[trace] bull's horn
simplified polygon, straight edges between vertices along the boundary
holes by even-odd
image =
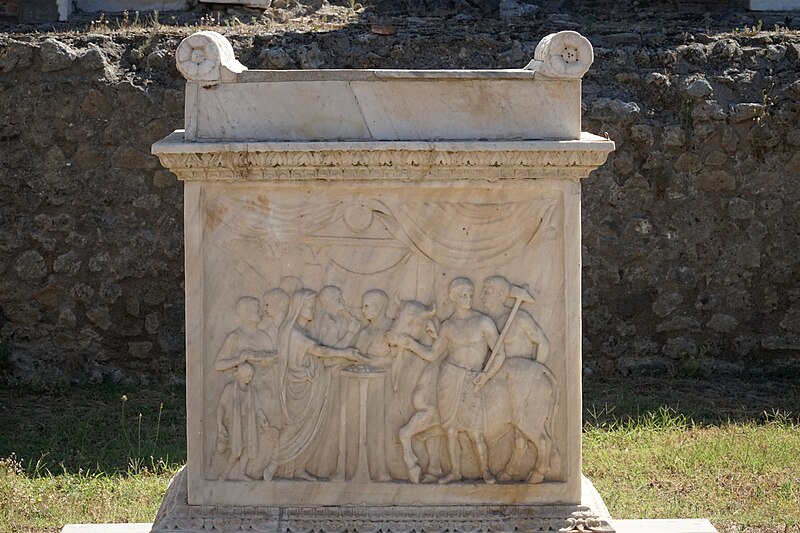
[[[435,302],[432,302],[427,308],[424,318],[431,318],[436,315],[436,306]]]
[[[395,292],[393,300],[395,304],[399,307],[403,306],[402,305],[402,301],[399,295],[399,292]]]

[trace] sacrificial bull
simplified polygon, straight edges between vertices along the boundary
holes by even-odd
[[[399,428],[399,438],[410,481],[414,483],[435,481],[443,474],[439,457],[441,437],[444,433],[437,403],[437,383],[440,366],[447,354],[443,354],[437,360],[427,361],[407,347],[404,337],[428,346],[436,339],[440,325],[434,304],[428,305],[412,300],[398,301],[399,313],[386,334],[386,340],[393,349],[392,385],[401,405],[410,397],[410,404],[401,409],[407,422]],[[528,357],[512,357],[506,359],[498,371],[484,386],[486,401],[486,438],[488,442],[496,442],[515,428],[525,439],[517,439],[514,450],[505,467],[501,479],[508,479],[516,475],[515,467],[528,445],[532,445],[537,451],[534,467],[526,479],[526,483],[539,483],[558,474],[560,467],[560,458],[552,437],[552,422],[559,391],[555,377],[546,366]],[[412,441],[415,437],[425,442],[429,460],[427,471],[424,477],[419,459],[412,446]]]
[[[428,346],[435,340],[440,323],[436,317],[435,304],[426,305],[417,301],[395,299],[399,311],[385,337],[391,346],[392,363],[390,381],[394,398],[394,408],[387,413],[388,422],[398,436],[402,447],[403,459],[408,469],[409,480],[417,484],[421,480],[428,482],[437,480],[443,473],[441,465],[441,443],[443,435],[436,406],[436,386],[438,375],[438,365],[430,364],[409,350],[398,346],[390,341],[406,335]],[[424,478],[418,458],[413,450],[411,440],[414,436],[424,442],[428,458],[428,465]]]

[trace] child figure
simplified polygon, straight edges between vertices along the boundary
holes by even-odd
[[[216,358],[215,369],[219,371],[226,371],[246,362],[262,364],[271,364],[275,359],[275,354],[273,341],[267,333],[258,327],[264,317],[261,304],[257,298],[245,296],[238,299],[235,308],[240,321],[240,326],[228,334]]]
[[[251,384],[255,369],[248,363],[243,363],[234,369],[234,379],[226,385],[220,397],[216,415],[218,432],[216,451],[225,457],[225,464],[219,479],[228,480],[263,479],[264,469],[272,457],[278,437],[278,430],[270,424],[264,411],[257,391]]]
[[[216,414],[218,436],[216,446],[217,452],[225,458],[220,479],[240,480],[245,479],[263,479],[263,470],[272,457],[278,437],[278,431],[270,422],[264,410],[264,405],[252,381],[255,373],[254,364],[265,366],[273,364],[277,359],[271,337],[258,327],[263,318],[263,310],[258,299],[246,296],[238,299],[235,307],[241,325],[228,334],[216,358],[215,369],[220,372],[233,371],[233,379],[228,382],[220,396]]]

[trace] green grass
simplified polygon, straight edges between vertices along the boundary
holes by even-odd
[[[13,532],[20,531],[56,531],[58,527],[68,523],[151,522],[159,506],[169,479],[175,472],[176,468],[158,468],[155,473],[147,467],[136,472],[107,474],[103,472],[50,472],[46,470],[33,474],[28,473],[14,457],[0,460],[0,530]]]
[[[113,387],[84,387],[76,389],[35,391],[18,389],[0,390],[0,475],[0,532],[33,532],[56,531],[65,523],[108,522],[148,522],[153,520],[169,479],[186,459],[184,393],[182,387],[133,390]]]
[[[584,435],[584,473],[593,480],[613,516],[620,518],[708,518],[719,528],[749,528],[770,531],[800,531],[800,463],[800,427],[792,417],[780,412],[767,414],[765,422],[731,422],[710,426],[694,421],[663,406],[656,411],[598,426],[588,423]]]
[[[687,379],[665,382],[640,378],[635,381],[589,381],[585,390],[584,473],[593,481],[616,518],[709,518],[721,532],[765,531],[800,532],[800,384],[794,382],[738,380],[707,382]],[[65,523],[96,522],[150,522],[154,517],[170,477],[185,460],[184,393],[182,388],[156,387],[135,391],[118,388],[98,387],[50,391],[0,390],[0,532],[55,532]]]
[[[101,472],[109,474],[122,474],[135,473],[145,466],[151,467],[159,462],[171,465],[185,462],[185,420],[184,391],[182,387],[164,387],[136,389],[104,386],[37,391],[14,389],[0,390],[0,457],[7,457],[14,453],[26,473],[31,474],[45,470],[69,473]]]

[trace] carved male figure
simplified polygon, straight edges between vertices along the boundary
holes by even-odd
[[[536,446],[536,458],[534,467],[524,479],[528,483],[539,483],[547,479],[557,479],[561,468],[560,455],[553,440],[552,427],[559,396],[559,387],[554,375],[546,366],[528,357],[506,357],[502,346],[496,346],[501,336],[488,316],[471,310],[472,285],[468,280],[458,279],[451,283],[451,300],[457,310],[443,324],[436,340],[429,350],[406,335],[387,336],[390,343],[407,348],[429,361],[434,361],[444,353],[449,352],[441,366],[440,377],[437,381],[439,410],[447,432],[453,470],[443,481],[457,479],[460,472],[457,443],[452,437],[459,433],[480,434],[480,427],[474,428],[483,422],[485,439],[493,442],[507,433],[509,426],[530,445]],[[407,428],[410,436],[433,427],[431,421],[416,420],[434,407],[434,401],[427,401],[401,432],[401,439]],[[464,409],[469,403],[483,405],[485,415],[483,421],[479,418],[463,423],[460,414],[466,415],[471,409]],[[409,472],[418,471],[416,458],[409,446],[406,452]],[[491,346],[495,354],[484,365],[483,373],[477,370],[489,351]],[[481,469],[485,466],[486,449],[484,444],[483,452],[478,446],[478,455]],[[491,474],[484,470],[484,476],[491,482]],[[457,359],[450,358],[453,353],[463,356]],[[466,362],[476,366],[464,368]],[[465,375],[467,379],[459,380],[459,375]],[[516,318],[509,316],[508,320],[513,322]]]
[[[501,350],[492,362],[491,368],[484,369],[487,359],[499,336],[497,329],[490,317],[473,309],[474,286],[468,278],[456,278],[449,285],[448,296],[455,309],[454,313],[443,322],[437,339],[429,349],[407,336],[398,340],[398,344],[413,351],[425,360],[434,361],[447,354],[441,366],[437,382],[439,411],[442,426],[445,430],[452,472],[439,480],[440,484],[463,479],[461,464],[461,450],[458,438],[461,433],[467,434],[476,447],[480,471],[486,483],[494,483],[495,479],[488,467],[488,451],[484,434],[486,429],[488,416],[485,392],[481,389],[502,365],[504,358]]]
[[[256,298],[246,296],[238,299],[235,308],[241,325],[227,335],[216,357],[215,368],[218,372],[228,370],[246,362],[265,364],[269,364],[273,362],[276,354],[272,340],[268,334],[259,328],[263,316],[263,312],[260,303]]]
[[[544,363],[549,353],[550,343],[542,329],[529,313],[522,309],[518,309],[509,324],[508,320],[512,311],[506,305],[511,295],[511,285],[505,277],[499,276],[490,276],[485,279],[481,293],[481,299],[488,314],[494,319],[498,330],[508,329],[503,341],[506,358],[519,357],[527,358]],[[515,430],[515,443],[514,450],[503,470],[498,477],[502,480],[510,480],[519,475],[519,465],[527,446],[528,440],[519,430]]]
[[[278,353],[277,364],[270,366],[266,372],[256,376],[255,385],[267,389],[262,397],[267,403],[267,414],[273,425],[281,429],[283,425],[279,396],[280,384],[286,365],[286,354]],[[268,333],[273,341],[277,341],[279,328],[285,317],[288,310],[289,296],[282,288],[273,288],[264,293],[261,300],[264,317],[259,327]]]
[[[228,383],[220,397],[217,412],[218,437],[217,450],[227,458],[221,477],[225,479],[242,479],[246,475],[260,478],[268,458],[258,457],[264,450],[263,442],[259,443],[259,432],[271,428],[254,387],[250,385],[255,371],[249,363],[270,365],[277,359],[271,336],[258,328],[263,316],[260,302],[255,298],[247,296],[238,299],[235,309],[241,325],[227,335],[216,357],[215,370],[222,372],[233,370],[235,379]]]
[[[350,346],[356,334],[360,328],[360,323],[347,309],[340,288],[333,286],[325,286],[319,292],[311,329],[312,336],[324,345],[332,347],[343,348]]]
[[[271,425],[263,408],[258,393],[251,383],[254,373],[254,367],[247,362],[237,366],[234,371],[234,379],[225,386],[219,400],[216,415],[218,433],[216,446],[217,452],[225,456],[225,464],[219,479],[261,479],[264,475],[264,468],[268,464],[278,437],[278,430]]]
[[[262,329],[268,332],[273,339],[277,339],[278,328],[284,319],[288,309],[289,299],[289,295],[282,288],[274,288],[265,292],[262,296],[262,306],[264,318],[261,325]]]
[[[358,351],[370,356],[370,365],[386,370],[390,368],[392,361],[390,354],[391,349],[385,338],[385,333],[392,326],[392,321],[386,315],[389,299],[384,291],[376,289],[365,292],[362,298],[361,312],[367,324],[359,331],[355,341],[355,346]],[[372,427],[380,430],[368,433],[368,447],[372,453],[370,455],[370,463],[373,474],[373,479],[380,481],[387,481],[391,478],[387,469],[386,458],[387,444],[385,440],[385,429],[387,424],[386,401],[391,399],[391,383],[383,380],[375,380],[370,383],[368,396],[374,399],[380,397],[381,401],[372,401],[369,405],[368,417],[372,422]]]
[[[550,343],[543,330],[528,312],[519,308],[509,326],[503,342],[506,357],[528,357],[541,363],[545,362],[549,353]],[[495,321],[496,327],[500,332],[506,326],[511,310],[506,304],[511,296],[511,284],[503,276],[492,276],[485,278],[481,295],[481,299],[489,316]]]
[[[366,292],[362,298],[361,312],[367,324],[358,332],[355,342],[355,347],[361,352],[372,356],[371,365],[384,368],[391,364],[390,355],[390,348],[385,338],[386,331],[390,329],[392,322],[386,315],[389,299],[385,292],[381,290],[375,289]]]

